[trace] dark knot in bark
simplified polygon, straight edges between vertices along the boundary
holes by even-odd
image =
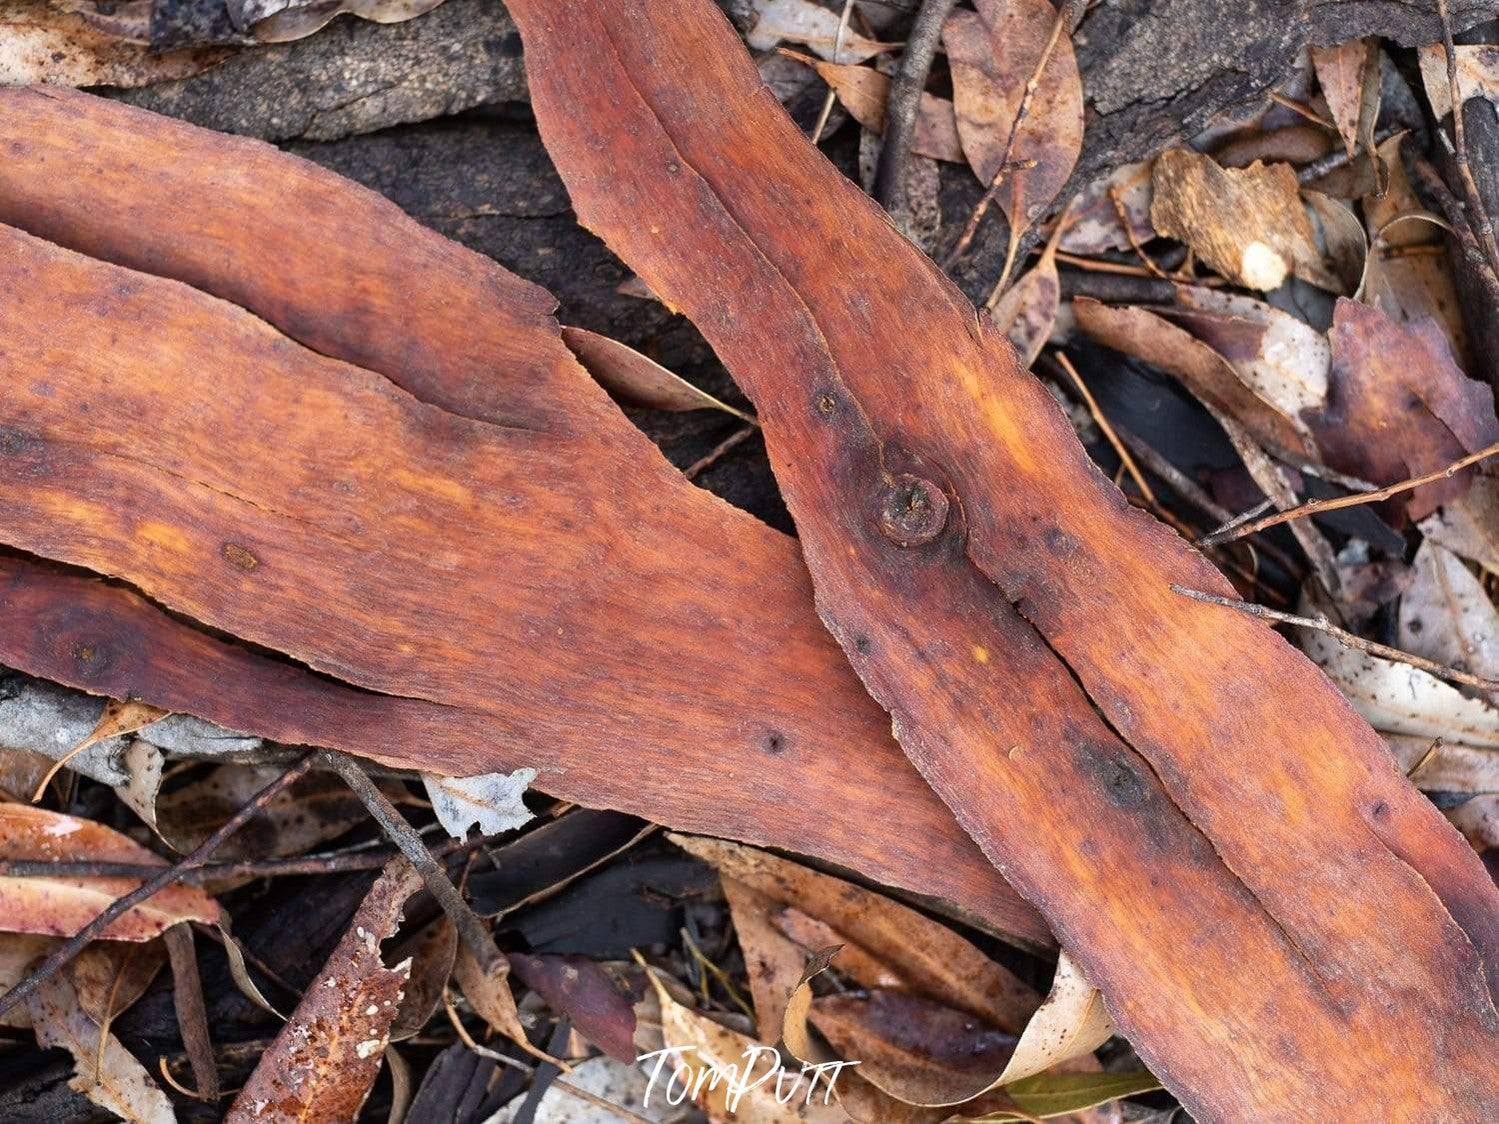
[[[890,480],[880,499],[879,523],[882,534],[901,547],[911,547],[929,543],[941,533],[947,520],[949,501],[943,490],[931,481],[911,474],[898,474]]]

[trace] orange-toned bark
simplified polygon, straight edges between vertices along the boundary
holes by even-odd
[[[534,110],[579,214],[661,295],[696,321],[756,404],[818,593],[818,607],[872,693],[893,713],[898,740],[994,861],[1047,914],[1147,1061],[1202,1119],[1485,1120],[1499,1114],[1499,1022],[1491,989],[1499,969],[1499,895],[1469,847],[1396,771],[1379,739],[1307,660],[1260,621],[1174,594],[1171,583],[1228,594],[1228,583],[1188,544],[1134,508],[1091,466],[1054,401],[1018,365],[1000,334],[802,136],[765,88],[724,18],[707,0],[511,0],[526,46]]]
[[[286,741],[338,746],[392,763],[460,774],[536,765],[544,790],[586,804],[616,807],[690,830],[750,840],[834,860],[881,882],[949,898],[1027,943],[1050,944],[1048,928],[989,865],[889,739],[888,718],[865,694],[813,613],[810,587],[793,542],[684,481],[587,376],[560,341],[545,292],[420,227],[384,199],[266,145],[213,134],[73,92],[0,90],[0,275],[0,542],[132,581],[163,605],[330,673],[343,682],[218,639],[123,589],[11,559],[0,563],[0,662],[104,694],[138,697]],[[903,825],[889,836],[867,830],[876,819]],[[132,266],[107,265],[52,243]]]

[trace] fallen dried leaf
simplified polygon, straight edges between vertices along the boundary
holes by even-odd
[[[465,839],[471,827],[477,825],[481,834],[492,835],[518,828],[534,817],[523,801],[524,793],[536,777],[536,769],[521,768],[509,773],[490,773],[467,777],[445,777],[429,773],[420,774],[438,821],[453,838]]]
[[[1313,66],[1333,120],[1350,158],[1355,154],[1359,139],[1358,132],[1365,66],[1369,56],[1367,40],[1357,39],[1337,46],[1327,47],[1313,46],[1310,51]]]
[[[549,1055],[531,1043],[521,1023],[509,983],[510,963],[503,957],[498,957],[488,969],[480,965],[467,945],[460,942],[453,976],[470,1006],[495,1030],[503,1034],[522,1049],[544,1061],[555,1061]]]
[[[1016,349],[1022,367],[1030,368],[1052,335],[1060,305],[1060,281],[1055,262],[1055,256],[1065,215],[1058,220],[1058,227],[1034,267],[1019,278],[992,307],[990,316]]]
[[[153,830],[157,830],[156,803],[163,777],[165,757],[160,749],[143,739],[137,738],[130,742],[120,760],[130,775],[126,785],[116,787],[116,791],[124,803],[135,811]]]
[[[292,856],[335,838],[368,819],[366,808],[337,778],[318,772],[298,781],[271,800],[215,852],[218,860]],[[158,831],[175,849],[185,853],[198,845],[283,771],[275,766],[220,765],[157,800]]]
[[[350,922],[349,927],[233,1103],[225,1119],[228,1124],[244,1124],[263,1119],[267,1108],[274,1108],[275,1117],[334,1124],[355,1119],[377,1077],[410,970],[409,960],[387,968],[380,955],[380,943],[396,932],[404,903],[421,885],[421,879],[404,859],[396,859],[384,869]]]
[[[1499,109],[1499,47],[1485,44],[1456,44],[1454,50],[1457,73],[1458,98],[1465,103],[1474,98],[1482,98],[1491,102]],[[1421,76],[1434,117],[1439,122],[1452,112],[1451,88],[1447,71],[1447,55],[1442,43],[1421,47],[1418,52]]]
[[[746,37],[748,44],[758,50],[768,50],[785,41],[803,45],[825,59],[840,63],[858,63],[893,46],[868,39],[846,26],[840,30],[840,15],[809,0],[751,0],[759,19]]]
[[[1018,1040],[969,1014],[920,996],[878,989],[865,996],[812,997],[810,980],[840,952],[836,945],[810,958],[786,1009],[782,1037],[797,1058],[812,1065],[840,1058],[859,1061],[861,1078],[902,1103],[923,1106],[954,1106],[970,1102],[1054,1067],[1074,1063],[1090,1069],[1098,1066],[1090,1053],[1115,1033],[1100,996],[1064,950],[1049,995],[1027,1022]],[[831,1056],[809,1037],[805,1027],[810,1021],[835,1048]]]
[[[100,861],[165,866],[165,860],[104,825],[26,805],[0,803],[0,857],[11,860],[46,861]],[[141,880],[115,877],[0,877],[0,930],[71,937],[113,902],[138,887]],[[159,935],[168,927],[184,920],[217,921],[219,906],[197,886],[172,885],[121,915],[101,935],[111,940],[146,941]]]
[[[389,1033],[392,1043],[418,1034],[437,1009],[454,968],[458,945],[457,929],[447,915],[441,915],[397,944],[391,955],[396,962],[410,961],[411,967],[397,1015]]]
[[[836,94],[840,102],[857,122],[876,133],[883,133],[891,78],[872,67],[830,63],[797,55],[792,55],[811,66]],[[924,92],[918,104],[911,150],[913,154],[951,162],[963,162],[965,158],[958,135],[953,102]]]
[[[1378,732],[1419,736],[1428,743],[1437,736],[1456,743],[1485,748],[1499,748],[1499,709],[1487,700],[1465,697],[1458,689],[1417,668],[1348,648],[1326,633],[1301,628],[1296,642],[1322,669],[1358,711]]]
[[[997,1084],[1006,1085],[1042,1072],[1064,1062],[1090,1053],[1114,1034],[1115,1028],[1104,1006],[1101,994],[1087,979],[1069,954],[1064,949],[1059,957],[1056,973],[1049,994],[1027,1024]]]
[[[1413,559],[1414,580],[1400,600],[1396,646],[1431,660],[1487,678],[1499,680],[1499,613],[1481,583],[1453,554],[1430,540],[1423,542]]]
[[[1049,1072],[1021,1080],[1005,1087],[1005,1092],[1018,1108],[1018,1112],[998,1111],[971,1119],[984,1124],[1054,1118],[1078,1113],[1109,1102],[1160,1088],[1160,1082],[1149,1072],[1113,1072]]]
[[[1153,365],[1179,379],[1198,399],[1238,420],[1257,437],[1279,447],[1306,452],[1310,450],[1310,434],[1296,413],[1289,413],[1259,391],[1251,378],[1260,374],[1253,356],[1236,366],[1184,328],[1147,309],[1108,306],[1090,298],[1075,298],[1071,304],[1079,327],[1104,345]],[[1257,343],[1266,333],[1256,327],[1253,333]]]
[[[714,1119],[728,1118],[764,1124],[845,1124],[850,1118],[827,1093],[830,1086],[827,1076],[803,1076],[791,1068],[766,1079],[781,1058],[774,1050],[675,1000],[654,972],[648,973],[661,1007],[661,1029],[667,1054],[647,1061],[657,1095],[672,1103],[681,1103],[685,1093]]]
[[[1466,376],[1457,366],[1445,336],[1432,320],[1403,325],[1373,308],[1340,297],[1329,336],[1332,357],[1327,402],[1319,412],[1306,415],[1328,465],[1377,484],[1389,484],[1434,471],[1499,440],[1499,420],[1495,417],[1493,391]],[[1448,479],[1421,486],[1394,501],[1413,520],[1421,519],[1467,490],[1477,469],[1467,469]]]
[[[619,1061],[631,1061],[638,1055],[634,1045],[636,1018],[632,1005],[614,978],[597,963],[582,956],[539,956],[512,953],[508,958],[514,975],[543,998],[554,1012],[569,1017],[579,1034]]]
[[[77,991],[62,973],[48,978],[26,1004],[40,1046],[64,1048],[73,1055],[78,1071],[68,1086],[130,1124],[163,1124],[177,1120],[170,1101],[135,1057],[112,1035],[102,1032],[98,1024],[82,1009]]]
[[[1336,292],[1340,285],[1322,263],[1311,222],[1302,203],[1297,175],[1289,165],[1255,163],[1244,169],[1224,169],[1208,157],[1185,149],[1172,149],[1157,158],[1153,171],[1152,223],[1160,234],[1185,242],[1212,268],[1236,284],[1263,291],[1278,288],[1292,273],[1313,284]]]
[[[107,699],[94,728],[87,736],[60,757],[37,784],[31,798],[34,803],[40,800],[48,783],[56,773],[80,754],[100,743],[135,732],[166,715],[166,710],[140,702]]]
[[[1468,491],[1458,498],[1445,504],[1436,513],[1419,522],[1419,529],[1426,538],[1452,552],[1477,563],[1490,573],[1499,574],[1499,480],[1489,476],[1479,476]]]
[[[562,339],[592,376],[613,395],[629,404],[670,411],[688,411],[702,409],[717,409],[747,421],[754,421],[749,415],[720,401],[626,345],[588,330],[574,327],[562,327]]]
[[[1483,795],[1467,801],[1447,813],[1448,818],[1479,853],[1499,846],[1499,795]]]
[[[1090,182],[1071,205],[1059,248],[1070,253],[1085,255],[1097,254],[1112,250],[1127,250],[1138,244],[1142,245],[1157,236],[1150,217],[1153,163],[1148,161],[1122,165],[1111,172]]]
[[[1324,407],[1330,378],[1331,350],[1326,337],[1299,319],[1255,298],[1202,287],[1178,286],[1177,298],[1182,326],[1229,361],[1247,385],[1302,429],[1304,414]]]
[[[986,1025],[967,1014],[910,993],[875,990],[865,994],[831,995],[813,999],[807,1020],[828,1040],[839,1058],[859,1061],[857,1073],[882,1091],[904,1103],[920,1106],[944,1106],[965,1103],[992,1087],[1015,1048],[1016,1036]]]
[[[1386,139],[1376,150],[1387,173],[1386,191],[1363,195],[1362,204],[1371,244],[1362,299],[1402,323],[1430,317],[1442,327],[1463,370],[1473,370],[1467,329],[1452,274],[1444,238],[1445,221],[1427,211],[1412,187],[1401,156],[1404,132]]]
[[[766,853],[724,841],[673,835],[669,838],[728,877],[829,926],[837,935],[835,942],[857,946],[902,981],[902,987],[978,1017],[1002,1029],[1019,1031],[1041,1000],[1034,990],[950,929],[887,897]]]
[[[1318,191],[1306,190],[1301,194],[1316,220],[1320,246],[1324,250],[1327,268],[1341,281],[1340,293],[1356,297],[1362,289],[1369,255],[1369,245],[1363,224],[1345,204]]]
[[[1082,87],[1071,42],[1064,28],[1057,34],[1023,118],[1016,123],[1028,86],[1053,37],[1060,16],[1048,0],[976,0],[976,11],[955,10],[944,26],[942,35],[952,72],[958,135],[969,163],[986,186],[993,183],[1005,164],[1035,163],[1031,166],[1004,171],[1005,183],[996,198],[1012,225],[1012,242],[1040,217],[1070,175],[1081,149],[1083,130]]]

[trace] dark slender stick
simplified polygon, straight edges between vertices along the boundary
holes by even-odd
[[[1499,681],[1485,679],[1395,648],[1367,640],[1336,625],[1324,617],[1311,618],[1283,612],[1258,604],[1172,584],[1172,591],[1188,598],[1237,610],[1262,619],[1321,631],[1332,636],[1345,646],[1392,661],[1404,663],[1443,678],[1488,691],[1499,689]]]
[[[279,877],[303,875],[324,875],[382,869],[397,850],[393,847],[382,847],[358,853],[311,855],[294,858],[205,864],[182,874],[182,881],[194,883],[220,878],[245,877]],[[55,862],[32,860],[0,861],[0,877],[124,877],[145,879],[155,875],[162,869],[158,865],[112,862]],[[466,840],[451,839],[429,848],[434,857],[442,858],[479,849],[500,839],[509,832]]]
[[[1457,71],[1456,55],[1448,9],[1446,0],[1437,0],[1437,9],[1441,23],[1453,122],[1455,145],[1451,150],[1471,213],[1469,225],[1475,229],[1486,256],[1486,265],[1495,275],[1499,277],[1499,247],[1496,242],[1492,225],[1470,167],[1463,111],[1465,103],[1461,100]]]
[[[888,212],[903,203],[904,172],[912,145],[921,98],[940,39],[942,28],[956,0],[923,0],[906,42],[899,67],[891,84],[886,107],[882,145],[873,184],[872,197]]]
[[[113,903],[61,945],[13,988],[0,997],[0,1015],[32,995],[39,985],[76,957],[84,948],[122,914],[179,880],[183,872],[201,866],[219,846],[242,827],[271,800],[308,772],[315,756],[309,753],[265,787],[201,844],[176,864],[162,869],[156,876]]]
[[[320,760],[339,775],[366,807],[385,833],[419,873],[427,889],[453,922],[460,936],[482,970],[488,973],[503,960],[492,936],[472,909],[463,899],[444,869],[434,858],[421,838],[384,794],[369,778],[355,759],[342,752],[324,749],[317,752]]]

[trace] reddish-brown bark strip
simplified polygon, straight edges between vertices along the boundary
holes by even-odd
[[[368,371],[310,354],[237,310],[182,287],[82,259],[5,229],[6,294],[29,287],[39,303],[0,302],[0,486],[7,501],[48,485],[53,508],[26,539],[35,552],[77,562],[87,534],[95,569],[140,581],[167,605],[232,631],[225,606],[262,625],[241,635],[339,673],[360,690],[214,639],[126,591],[11,559],[0,565],[0,662],[100,693],[143,698],[282,740],[340,747],[396,764],[462,773],[537,765],[543,789],[583,804],[617,807],[685,829],[742,838],[835,860],[882,882],[949,898],[1026,942],[1051,944],[1046,924],[999,878],[890,741],[887,716],[868,698],[814,615],[806,575],[791,541],[687,483],[613,406],[560,342],[548,294],[412,222],[387,200],[262,144],[222,136],[72,92],[9,90],[0,93],[0,217],[64,244],[201,287],[243,305],[328,356],[364,364],[426,401],[510,428],[471,424],[415,402]],[[265,589],[269,552],[214,531],[226,511],[294,557],[278,596]],[[318,535],[341,544],[336,571],[367,585],[338,611],[321,594],[327,566]],[[469,457],[487,469],[390,479],[386,446],[453,467]],[[157,452],[173,447],[218,469],[173,478]],[[64,463],[108,468],[74,493],[52,472]],[[192,541],[202,549],[169,575],[149,567]],[[188,437],[185,413],[201,399],[219,419]],[[386,593],[411,579],[427,588],[428,612],[416,587],[393,616]],[[869,820],[895,815],[906,829],[887,837],[867,831]],[[19,506],[0,514],[0,540],[27,521]],[[384,432],[352,404],[360,396],[394,427]],[[111,491],[100,509],[87,496],[106,475]],[[178,524],[150,496],[177,495]],[[300,464],[294,489],[283,461]],[[455,605],[466,584],[482,593]]]
[[[899,741],[1007,876],[1051,918],[1149,1064],[1202,1119],[1487,1119],[1499,1111],[1493,1060],[1499,1029],[1487,973],[1499,972],[1499,896],[1470,849],[1395,770],[1377,738],[1314,667],[1262,623],[1174,595],[1169,584],[1227,592],[1227,582],[1187,544],[1128,504],[1089,463],[1054,401],[1019,368],[1000,334],[803,138],[764,87],[724,18],[704,0],[514,0],[540,127],[579,212],[657,292],[692,316],[754,400],[818,590],[819,609],[874,695],[892,711]]]

